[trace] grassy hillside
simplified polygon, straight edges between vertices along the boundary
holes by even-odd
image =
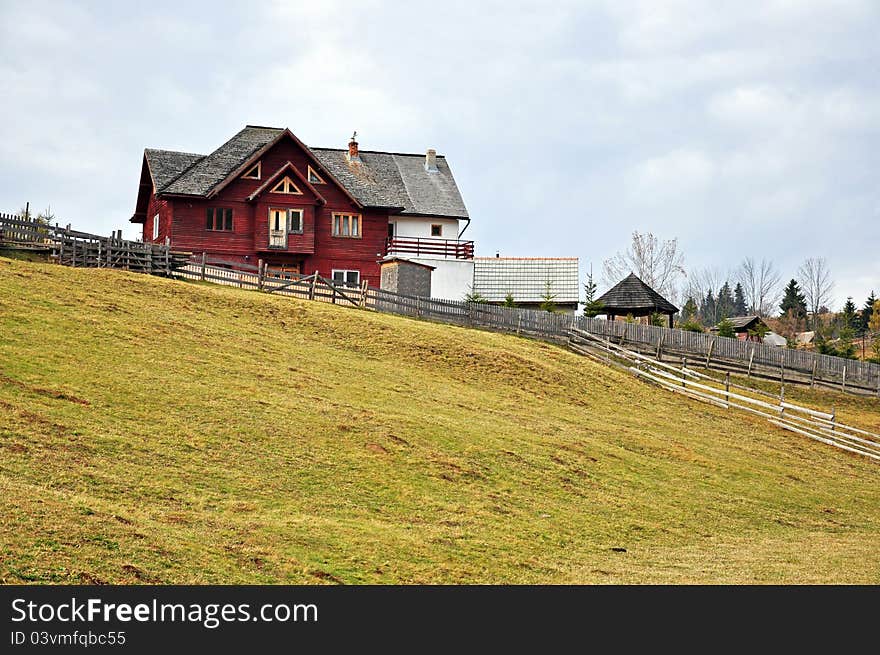
[[[110,271],[85,270],[0,259],[0,577],[1,581],[206,583],[513,582],[880,582],[880,465],[770,427],[764,422],[670,395],[554,346],[511,337],[227,289]],[[880,425],[880,403],[861,398],[837,409],[843,421]]]

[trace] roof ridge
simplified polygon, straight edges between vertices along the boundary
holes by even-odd
[[[415,157],[424,158],[427,153],[410,153],[387,151],[383,151],[359,149],[359,153],[374,154],[382,154],[396,156]],[[316,146],[308,146],[312,150],[318,150],[340,152],[348,152],[347,148],[336,148]],[[445,159],[445,155],[437,153],[436,157]]]

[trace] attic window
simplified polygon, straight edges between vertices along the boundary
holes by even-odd
[[[271,190],[272,193],[299,195],[303,194],[287,175],[282,180],[277,183]]]
[[[261,162],[258,162],[241,177],[244,179],[252,179],[257,180],[261,179]]]
[[[314,184],[324,184],[325,182],[311,166],[308,166],[308,179],[309,183]]]

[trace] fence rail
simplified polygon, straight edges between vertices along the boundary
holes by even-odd
[[[171,276],[176,268],[186,264],[191,254],[173,251],[169,244],[154,244],[121,239],[121,231],[109,237],[87,233],[47,223],[25,216],[0,213],[0,247],[36,249],[48,252],[57,263],[74,267],[115,268]]]

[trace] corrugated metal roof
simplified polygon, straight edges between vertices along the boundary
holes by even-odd
[[[547,282],[550,282],[550,292],[556,295],[555,303],[577,303],[579,299],[579,277],[578,258],[527,258],[479,257],[474,259],[474,291],[493,302],[501,302],[510,293],[516,302],[541,302],[547,290]]]

